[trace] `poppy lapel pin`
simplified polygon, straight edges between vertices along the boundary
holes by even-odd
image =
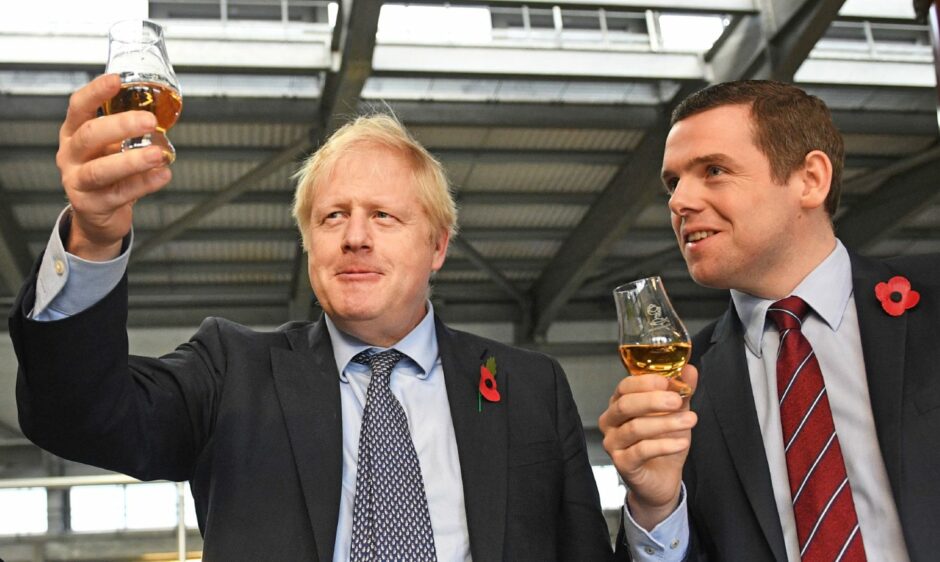
[[[478,411],[482,411],[482,404],[483,398],[489,402],[499,402],[501,398],[495,378],[497,373],[495,357],[489,356],[480,367],[480,378],[478,388]]]
[[[907,310],[916,306],[920,299],[920,294],[912,289],[909,280],[902,276],[894,276],[886,282],[881,282],[876,285],[875,290],[876,296],[886,313],[895,317],[901,316]]]

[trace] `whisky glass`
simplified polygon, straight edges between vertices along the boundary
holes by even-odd
[[[670,379],[670,388],[684,397],[692,395],[692,388],[679,378],[681,370],[688,361],[691,351],[691,343],[687,330],[672,306],[660,277],[655,276],[637,280],[617,287],[613,292],[618,316],[619,348],[621,360],[630,375],[656,374]]]
[[[163,30],[161,26],[149,20],[125,20],[114,24],[109,31],[109,53],[106,72],[119,74],[121,81],[121,91],[103,105],[103,112],[108,115],[124,111],[139,110],[152,112],[157,119],[156,131],[141,137],[126,139],[122,142],[122,151],[154,145],[160,146],[168,163],[175,161],[176,152],[165,133],[176,123],[182,108],[182,98],[178,81],[166,52]]]

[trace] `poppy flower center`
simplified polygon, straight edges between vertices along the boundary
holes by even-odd
[[[488,379],[486,379],[485,381],[484,379],[484,384],[487,388],[492,389],[494,385],[494,383],[492,380]]]
[[[889,297],[892,302],[896,303],[900,303],[903,299],[903,298],[900,292],[896,291],[895,291],[891,293]]]

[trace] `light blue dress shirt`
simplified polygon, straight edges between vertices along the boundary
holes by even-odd
[[[471,560],[460,464],[436,335],[433,307],[428,301],[426,315],[416,327],[393,347],[405,355],[393,370],[390,381],[391,391],[401,403],[406,414],[424,480],[438,560],[442,562],[463,562]],[[60,217],[48,243],[37,281],[35,305],[30,317],[39,321],[58,320],[78,313],[94,305],[117,285],[127,268],[132,241],[120,256],[107,262],[89,262],[66,252],[60,236],[60,226],[67,210]],[[341,331],[325,316],[340,380],[343,433],[343,458],[342,489],[334,555],[334,562],[346,562],[349,558],[357,466],[359,432],[371,373],[368,367],[351,361],[354,355],[372,347]]]
[[[845,462],[868,560],[888,560],[902,562],[909,560],[899,520],[877,439],[868,389],[853,290],[850,256],[841,241],[836,240],[836,248],[791,292],[810,304],[811,310],[803,321],[802,331],[811,344],[818,359],[827,388],[838,389],[827,393]],[[731,295],[745,331],[745,345],[748,369],[777,508],[780,518],[789,562],[800,562],[799,549],[782,441],[776,383],[776,359],[780,336],[773,322],[766,322],[766,311],[774,301],[732,290]],[[650,534],[661,546],[671,536],[688,535],[687,507],[684,502]],[[684,544],[674,551],[648,544],[650,557],[635,556],[636,560],[680,561],[688,545]],[[642,530],[630,519],[625,525],[628,536],[643,538]]]
[[[438,349],[432,304],[428,303],[426,316],[410,333],[392,347],[406,355],[393,369],[390,381],[390,389],[404,408],[424,480],[438,560],[461,562],[471,560],[462,482],[456,441]],[[340,378],[343,425],[343,468],[341,501],[334,556],[335,561],[348,561],[353,518],[359,434],[371,373],[368,366],[350,361],[359,352],[375,347],[364,343],[338,329],[329,317],[325,316]],[[380,352],[386,348],[374,348]]]

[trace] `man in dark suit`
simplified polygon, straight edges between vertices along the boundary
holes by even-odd
[[[61,456],[140,477],[191,481],[207,560],[545,560],[600,561],[613,557],[577,413],[563,370],[554,359],[450,329],[434,316],[428,297],[430,275],[441,267],[456,223],[456,210],[440,165],[392,117],[362,117],[339,131],[304,164],[293,209],[309,256],[310,281],[325,314],[317,323],[293,323],[264,334],[218,318],[207,319],[190,341],[162,358],[129,357],[126,332],[127,290],[125,273],[134,201],[164,187],[171,178],[159,146],[119,153],[114,147],[122,138],[142,136],[155,128],[149,113],[131,112],[95,119],[95,109],[119,90],[116,75],[99,77],[73,95],[60,136],[59,165],[70,208],[63,213],[46,252],[14,305],[9,324],[20,366],[17,389],[21,428],[37,444]]]
[[[815,561],[820,560],[935,561],[940,550],[940,487],[934,484],[940,472],[940,302],[940,261],[934,255],[875,262],[848,251],[835,236],[831,220],[838,205],[843,156],[842,140],[823,102],[795,87],[774,82],[746,81],[715,85],[693,95],[677,107],[665,148],[662,174],[676,235],[691,276],[701,285],[732,290],[730,310],[693,339],[693,357],[681,376],[696,389],[690,403],[671,391],[667,379],[655,376],[628,377],[620,382],[600,422],[606,448],[629,488],[623,540],[638,561],[648,554],[667,560]]]

